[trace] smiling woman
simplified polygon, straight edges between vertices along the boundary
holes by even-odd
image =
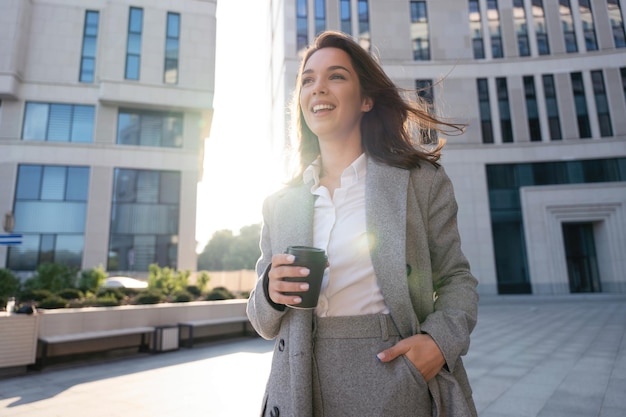
[[[228,229],[237,233],[241,227],[261,222],[261,207],[263,198],[275,187],[281,175],[279,171],[282,164],[276,161],[281,157],[273,152],[269,134],[269,88],[264,81],[269,78],[262,71],[269,59],[265,43],[265,20],[258,17],[265,15],[267,6],[262,1],[244,0],[237,2],[218,2],[217,15],[216,79],[213,122],[210,135],[205,141],[204,173],[203,180],[198,186],[197,239],[200,252],[216,230]],[[261,70],[251,71],[251,63]]]

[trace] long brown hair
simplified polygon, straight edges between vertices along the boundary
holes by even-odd
[[[320,155],[318,137],[310,130],[304,118],[299,100],[302,86],[301,76],[308,59],[319,49],[330,47],[341,49],[348,54],[358,76],[361,88],[361,97],[370,97],[375,105],[369,112],[364,113],[361,122],[361,139],[364,150],[368,156],[388,165],[408,169],[416,167],[424,161],[437,165],[444,142],[442,139],[434,149],[427,149],[418,142],[420,132],[462,133],[463,125],[446,122],[432,115],[414,92],[412,99],[404,98],[401,93],[408,92],[397,87],[390,79],[376,60],[352,38],[342,32],[326,31],[319,35],[305,53],[298,74],[292,105],[292,127],[295,131],[298,155],[296,174],[291,181],[298,182],[304,169]]]

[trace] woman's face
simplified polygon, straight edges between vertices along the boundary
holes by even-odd
[[[300,106],[305,120],[309,128],[320,140],[335,138],[345,140],[351,138],[360,140],[360,123],[363,113],[371,109],[372,99],[361,97],[360,84],[358,76],[347,53],[339,48],[327,47],[314,52],[305,64],[301,77]]]

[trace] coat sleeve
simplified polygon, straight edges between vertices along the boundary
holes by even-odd
[[[470,342],[470,334],[476,324],[478,296],[476,289],[477,279],[471,274],[469,264],[461,249],[461,245],[457,222],[457,206],[451,181],[441,166],[434,174],[426,206],[428,219],[428,242],[431,260],[433,286],[435,293],[434,311],[428,315],[421,325],[421,331],[430,335],[435,341],[444,355],[448,369],[452,372],[459,357],[467,353]]]
[[[247,315],[252,325],[259,335],[267,340],[275,338],[279,331],[282,319],[286,312],[285,306],[276,304],[271,301],[267,292],[268,286],[268,274],[271,267],[272,251],[270,227],[271,229],[271,219],[270,198],[264,202],[263,209],[263,222],[260,243],[261,255],[256,265],[256,270],[258,278],[255,286],[250,295],[247,305]]]

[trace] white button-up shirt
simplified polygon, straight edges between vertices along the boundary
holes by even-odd
[[[335,190],[332,199],[328,189],[320,184],[319,176],[321,163],[319,159],[313,162],[304,172],[303,179],[306,184],[312,183],[311,193],[317,196],[314,208],[314,246],[326,250],[329,266],[325,271],[316,312],[319,317],[360,315],[382,313],[389,313],[375,275],[369,252],[369,241],[366,230],[365,203],[365,184],[367,161],[367,155],[363,154],[342,172],[340,187]]]

